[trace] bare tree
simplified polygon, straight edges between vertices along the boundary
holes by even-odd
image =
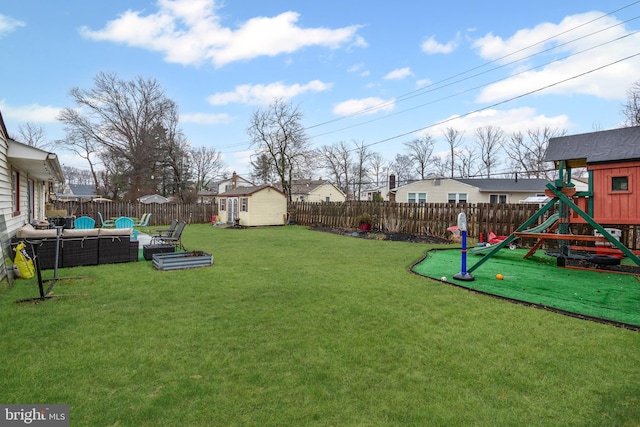
[[[381,183],[386,180],[387,177],[385,175],[387,169],[387,165],[385,160],[383,156],[377,152],[373,152],[369,158],[369,169],[370,167],[373,182],[377,188],[382,185]]]
[[[203,147],[193,148],[189,151],[190,159],[190,165],[193,170],[196,191],[204,190],[208,188],[208,184],[213,180],[220,177],[225,166],[225,163],[220,152],[213,148],[201,146]]]
[[[121,80],[116,74],[100,73],[94,78],[94,87],[90,89],[71,88],[70,95],[78,108],[67,108],[62,111],[58,119],[66,125],[67,137],[64,141],[78,148],[78,140],[85,141],[98,151],[105,164],[117,169],[107,171],[105,177],[109,179],[122,175],[117,183],[107,185],[112,188],[127,192],[128,199],[134,199],[142,192],[147,191],[151,184],[150,177],[153,173],[157,163],[163,161],[168,144],[181,144],[181,134],[177,128],[177,104],[167,97],[157,81],[140,77],[130,81]],[[159,147],[159,138],[166,138],[162,142],[163,146]]]
[[[352,167],[352,151],[345,141],[341,141],[332,144],[323,146],[317,151],[317,156],[322,167],[326,169],[333,181],[335,185],[347,195],[351,194],[350,189],[350,183]]]
[[[455,159],[459,153],[458,149],[462,143],[464,132],[459,131],[453,128],[449,127],[444,130],[443,133],[445,140],[449,147],[449,157],[448,161],[450,168],[450,177],[453,178],[455,174]]]
[[[446,177],[449,173],[449,168],[450,164],[449,160],[445,160],[440,156],[434,156],[432,163],[432,172],[434,176],[439,177]],[[456,174],[452,174],[451,178],[452,177]]]
[[[627,102],[623,105],[622,109],[622,113],[626,119],[625,124],[630,127],[633,126],[640,126],[640,80],[637,80],[627,91]]]
[[[355,147],[355,160],[353,165],[354,189],[355,198],[360,201],[363,184],[369,177],[368,163],[371,156],[373,154],[364,143],[364,141],[358,142],[354,141]]]
[[[46,132],[43,126],[28,122],[18,127],[18,133],[20,137],[20,141],[28,145],[35,147],[43,147],[48,144],[46,144]]]
[[[82,128],[78,128],[71,126],[65,126],[66,135],[64,139],[54,141],[54,146],[66,149],[73,152],[81,158],[87,161],[91,175],[93,179],[93,184],[97,193],[99,193],[100,187],[100,183],[98,173],[96,169],[96,162],[94,158],[97,152],[97,141],[93,139],[90,133],[86,133]]]
[[[309,142],[302,124],[303,113],[297,108],[280,99],[276,99],[271,105],[264,109],[260,108],[255,111],[250,120],[248,131],[253,146],[257,147],[259,152],[267,154],[273,163],[284,193],[291,201],[291,181],[297,173],[307,168],[313,153],[309,146]]]
[[[467,147],[459,152],[458,157],[459,161],[457,166],[459,177],[464,178],[469,178],[475,175],[477,170],[477,162],[478,156],[476,152],[474,147]]]
[[[500,127],[495,127],[489,124],[488,126],[476,128],[476,143],[480,150],[480,157],[483,167],[483,171],[487,178],[491,178],[491,172],[493,167],[499,165],[499,159],[498,154],[502,146],[504,139],[504,134]]]
[[[512,134],[508,138],[504,140],[504,148],[507,155],[511,161],[513,172],[517,172],[521,173],[528,178],[541,178],[552,179],[551,164],[544,162],[544,157],[548,144],[550,138],[561,136],[566,134],[566,130],[559,130],[556,128],[545,127],[541,128],[531,129],[527,131],[527,139],[522,132],[516,132]]]
[[[426,177],[428,167],[431,161],[431,157],[433,152],[435,143],[431,135],[427,134],[421,138],[417,138],[411,141],[403,143],[408,152],[408,155],[412,161],[419,178],[424,180]]]
[[[393,162],[391,166],[396,175],[396,181],[398,186],[406,184],[411,181],[415,179],[415,175],[413,173],[414,168],[414,164],[412,159],[409,155],[396,154]]]

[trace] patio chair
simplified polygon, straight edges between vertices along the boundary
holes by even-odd
[[[148,225],[149,219],[150,218],[152,214],[150,213],[144,213],[140,219],[141,220],[136,221],[135,224],[136,227],[145,227]]]
[[[172,236],[168,237],[158,237],[157,240],[163,244],[169,244],[174,246],[179,247],[183,250],[186,250],[182,243],[181,239],[181,235],[185,226],[186,226],[186,222],[182,220],[177,226]]]
[[[134,220],[128,217],[120,217],[115,220],[115,228],[120,229],[127,228],[129,228],[133,229],[135,225],[135,224]]]
[[[115,221],[113,220],[104,220],[102,215],[101,212],[97,212],[99,219],[100,219],[101,227],[106,228],[110,228],[115,227]]]
[[[74,220],[74,228],[77,229],[93,229],[95,226],[95,221],[93,218],[86,216],[81,216]]]
[[[174,219],[171,223],[169,228],[167,229],[162,229],[156,230],[156,234],[152,235],[152,239],[156,238],[167,237],[171,237],[175,231],[176,228],[178,224],[178,220]]]

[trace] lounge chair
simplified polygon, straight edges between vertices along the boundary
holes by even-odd
[[[157,237],[155,241],[157,243],[166,244],[170,244],[179,247],[183,250],[186,250],[182,243],[181,239],[181,235],[185,226],[186,226],[186,222],[182,220],[177,226],[174,233],[169,237]]]
[[[74,220],[74,228],[77,229],[93,229],[95,226],[95,221],[93,218],[86,216],[82,216],[77,218]]]
[[[101,226],[101,227],[106,228],[111,228],[115,227],[115,221],[113,220],[104,220],[102,215],[101,212],[97,212],[98,215],[100,220]]]
[[[152,239],[156,238],[167,237],[171,237],[175,231],[176,228],[178,224],[178,219],[173,219],[168,229],[163,229],[155,230],[156,234],[152,235]]]

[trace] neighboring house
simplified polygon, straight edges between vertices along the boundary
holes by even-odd
[[[211,190],[216,194],[220,194],[232,189],[239,187],[246,187],[255,186],[255,184],[248,180],[233,172],[232,177],[224,179],[213,184]]]
[[[291,185],[291,198],[293,201],[314,202],[344,202],[346,198],[345,194],[333,184],[330,181],[321,179],[316,180],[310,179],[302,179],[298,180],[292,180]]]
[[[54,185],[64,183],[63,173],[57,155],[16,141],[9,137],[1,113],[0,114],[0,207],[2,211],[0,218],[0,236],[3,240],[8,237],[13,236],[20,227],[35,220],[43,220],[45,216],[45,204],[49,202],[49,196],[54,193]]]
[[[579,168],[586,167],[589,175],[588,188],[593,189],[582,195],[590,197],[579,197],[574,200],[579,207],[591,215],[596,222],[609,225],[640,224],[640,126],[559,137],[550,139],[545,156],[545,161],[553,161],[557,168]],[[574,214],[571,221],[584,222],[582,218]]]
[[[85,201],[92,200],[99,197],[95,192],[95,187],[92,185],[68,184],[68,183],[63,186],[63,191],[60,193],[56,193],[56,199],[62,201]]]
[[[287,219],[287,208],[288,200],[286,195],[275,187],[266,184],[261,186],[239,187],[227,191],[218,195],[218,221],[246,226],[284,225]]]
[[[165,203],[169,203],[170,199],[161,195],[156,194],[153,194],[149,195],[142,196],[137,200],[141,203],[145,204],[160,203],[160,204]]]
[[[395,195],[395,201],[401,203],[518,203],[532,196],[544,196],[545,185],[549,182],[544,179],[488,179],[436,178],[414,182],[396,188],[392,191]]]

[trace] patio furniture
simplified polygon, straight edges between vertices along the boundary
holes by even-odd
[[[79,229],[83,230],[96,228],[95,227],[95,221],[93,218],[86,216],[82,216],[74,220],[73,224],[75,229]]]
[[[102,215],[101,212],[97,212],[98,215],[100,220],[101,226],[101,227],[106,228],[111,228],[115,227],[115,221],[111,220],[104,220]]]
[[[152,214],[150,213],[144,213],[140,219],[141,220],[135,221],[135,226],[138,227],[145,227],[148,225],[149,219],[150,218]]]
[[[152,240],[155,238],[166,237],[171,237],[173,234],[176,228],[178,223],[178,219],[174,219],[171,223],[169,228],[167,229],[162,229],[156,230],[156,234],[155,234],[151,236]]]
[[[115,220],[115,228],[118,229],[129,228],[133,229],[135,227],[135,223],[134,220],[128,217],[120,217]]]
[[[182,243],[181,239],[181,235],[186,225],[186,221],[181,221],[177,226],[174,233],[170,236],[160,237],[156,237],[155,240],[152,240],[152,243],[159,244],[159,243],[166,244],[170,244],[179,247],[183,250],[186,250]]]

